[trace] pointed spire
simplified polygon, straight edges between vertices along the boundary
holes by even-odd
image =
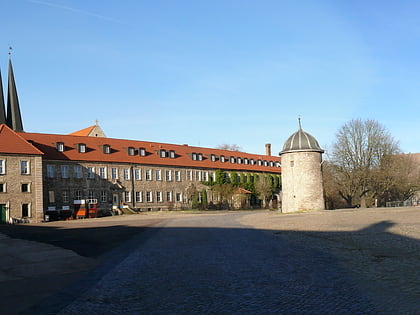
[[[299,130],[302,130],[301,122],[301,118],[299,114],[298,118],[299,128]]]
[[[3,85],[2,81],[1,70],[0,71],[0,124],[6,124],[6,120],[5,105],[4,100]]]
[[[7,109],[7,117],[6,122],[9,127],[15,131],[19,132],[23,132],[23,127],[17,92],[14,76],[12,64],[10,56],[10,51],[9,54],[9,63],[8,82],[8,86]]]

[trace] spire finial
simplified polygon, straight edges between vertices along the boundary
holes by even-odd
[[[95,125],[98,126],[99,122],[97,118],[95,121]]]
[[[299,115],[298,117],[299,129],[302,129],[301,124],[301,116]]]
[[[10,45],[9,47],[9,52],[8,53],[10,59],[12,52],[13,49]]]

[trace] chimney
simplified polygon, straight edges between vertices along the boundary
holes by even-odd
[[[269,156],[271,156],[271,144],[265,144],[266,151],[266,155]]]

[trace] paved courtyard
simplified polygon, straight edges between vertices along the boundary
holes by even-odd
[[[154,213],[70,222],[53,222],[41,225],[45,238],[37,236],[44,246],[51,246],[51,235],[57,235],[53,247],[74,254],[74,276],[60,286],[60,277],[66,274],[65,269],[55,275],[58,281],[45,300],[34,301],[27,309],[27,314],[185,314],[222,314],[227,313],[244,314],[318,314],[323,313],[356,314],[418,314],[420,294],[419,272],[420,268],[420,208],[396,208],[392,209],[358,209],[289,214],[267,211],[248,212]],[[20,230],[20,237],[28,238],[30,234]],[[14,240],[13,231],[8,230],[9,240]],[[88,250],[91,245],[96,245],[93,255]],[[88,246],[79,244],[85,238]],[[49,265],[46,257],[44,266]]]

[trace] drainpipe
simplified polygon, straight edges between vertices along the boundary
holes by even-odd
[[[132,195],[131,193],[132,201],[132,207],[135,208],[135,184],[134,171],[134,167],[132,164],[131,169],[131,187]]]

